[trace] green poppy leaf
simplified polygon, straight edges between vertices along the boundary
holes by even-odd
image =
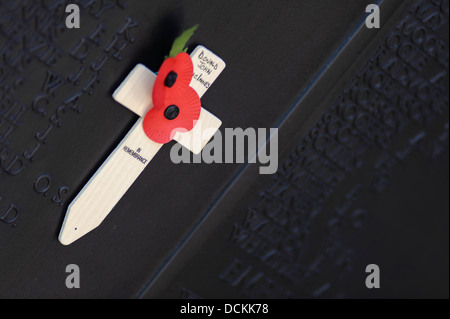
[[[199,25],[198,24],[194,26],[185,31],[177,38],[176,38],[174,42],[171,50],[169,54],[169,57],[174,57],[178,54],[182,52],[187,52],[187,48],[186,45],[189,40],[193,35],[197,29]]]

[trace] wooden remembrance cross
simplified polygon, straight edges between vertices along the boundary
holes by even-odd
[[[126,78],[113,94],[114,99],[141,117],[116,148],[92,177],[69,206],[59,235],[59,241],[64,245],[69,245],[94,229],[99,226],[156,154],[163,145],[152,141],[145,133],[142,125],[144,117],[153,106],[152,101],[152,88],[157,76],[142,64],[138,64]],[[190,85],[201,98],[225,67],[224,61],[203,46],[198,46],[190,55],[193,62],[194,73]],[[192,130],[187,132],[177,132],[173,139],[194,153],[199,154],[222,124],[220,120],[206,110],[202,108],[197,122]]]

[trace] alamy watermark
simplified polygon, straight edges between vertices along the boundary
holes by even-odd
[[[67,265],[66,272],[66,273],[70,273],[69,274],[66,278],[65,284],[68,289],[72,289],[74,288],[79,289],[80,287],[80,269],[78,265],[74,264]]]
[[[185,163],[204,163],[208,164],[215,163],[256,163],[260,165],[259,170],[259,174],[275,174],[278,168],[278,128],[272,128],[268,129],[264,128],[248,128],[244,129],[240,128],[224,128],[224,134],[220,131],[215,132],[213,139],[207,143],[200,154],[194,154],[177,142],[171,147],[170,158],[174,164]],[[191,143],[203,143],[209,139],[212,134],[206,130],[198,130],[202,133],[199,135],[192,135]],[[201,122],[196,124],[201,126]]]
[[[371,4],[366,7],[366,13],[370,13],[369,14],[366,19],[365,23],[367,28],[371,29],[376,28],[374,29],[379,29],[380,27],[380,10],[378,5],[374,4]]]
[[[79,29],[80,27],[80,9],[78,5],[74,4],[70,4],[66,6],[66,10],[64,11],[69,14],[68,15],[65,22],[67,28],[72,29],[74,28]]]
[[[378,265],[374,264],[368,264],[366,268],[366,273],[370,273],[369,274],[366,278],[365,284],[368,289],[379,289],[380,287],[380,269]]]

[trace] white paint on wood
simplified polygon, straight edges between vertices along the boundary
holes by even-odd
[[[113,208],[141,173],[163,145],[154,142],[147,137],[142,127],[142,123],[143,119],[141,117],[127,135],[92,177],[69,206],[59,236],[59,241],[67,246],[87,233],[99,226]]]
[[[203,108],[202,109],[199,118],[193,129],[187,132],[177,132],[174,137],[174,140],[181,144],[195,154],[199,154],[214,135],[220,127],[222,123],[219,119],[209,112]]]
[[[201,98],[216,80],[225,68],[226,66],[225,62],[222,59],[206,48],[202,46],[198,46],[190,55],[193,62],[193,77],[190,85],[198,94],[200,98]]]
[[[154,83],[156,79],[156,75],[142,64],[138,64],[130,73],[118,88],[113,92],[113,97],[116,101],[141,117],[144,117],[153,106],[152,99],[152,91]]]

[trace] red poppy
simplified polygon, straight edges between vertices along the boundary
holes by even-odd
[[[161,66],[156,80],[154,84],[152,95],[153,103],[155,106],[161,104],[166,96],[182,95],[184,91],[189,85],[192,79],[193,73],[193,65],[190,56],[186,53],[182,52],[173,58],[166,59]]]
[[[164,144],[172,140],[176,132],[181,131],[190,131],[194,126],[200,115],[201,107],[200,99],[195,90],[190,87],[190,83],[193,75],[193,68],[192,61],[189,55],[183,52],[179,54],[174,58],[169,58],[164,61],[159,71],[154,85],[152,94],[153,102],[153,107],[146,115],[143,122],[143,127],[146,134],[149,138],[158,143]]]

